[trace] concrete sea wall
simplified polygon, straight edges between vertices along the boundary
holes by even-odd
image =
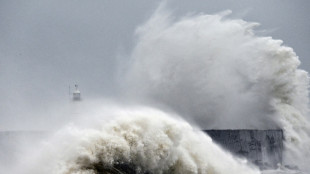
[[[241,157],[244,157],[262,169],[277,168],[277,165],[282,163],[283,142],[284,138],[282,130],[204,130],[204,132],[208,134],[213,140],[224,148],[237,155]]]

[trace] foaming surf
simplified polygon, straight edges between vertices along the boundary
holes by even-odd
[[[112,117],[113,119],[100,119],[87,114],[82,114],[84,119],[91,120],[97,126],[90,126],[82,127],[71,125],[59,131],[42,146],[24,166],[17,169],[19,173],[91,174],[121,172],[122,166],[126,166],[135,173],[228,174],[232,173],[257,174],[262,172],[245,160],[235,157],[218,146],[206,135],[201,132],[199,128],[208,129],[243,129],[247,128],[266,129],[272,128],[283,129],[285,136],[285,156],[284,163],[297,165],[304,171],[310,171],[306,161],[310,156],[310,126],[307,118],[308,112],[308,73],[297,68],[300,63],[293,49],[282,45],[282,41],[273,39],[269,37],[259,37],[255,35],[254,27],[258,25],[238,19],[229,19],[228,12],[211,15],[200,14],[176,18],[161,7],[153,15],[146,23],[137,29],[137,44],[131,55],[131,60],[128,66],[126,79],[120,81],[125,86],[124,93],[129,100],[137,105],[149,105],[153,108],[137,107],[115,107],[108,112],[98,109],[105,118]],[[293,171],[283,171],[280,165],[278,170],[264,171],[264,173],[297,173]],[[169,110],[178,114],[167,113],[162,110]],[[189,122],[200,127],[191,126]]]
[[[141,107],[127,109],[121,108],[107,112],[117,117],[115,120],[107,122],[96,128],[85,128],[69,127],[61,131],[50,141],[51,145],[46,145],[41,151],[44,155],[40,156],[35,160],[37,163],[29,169],[29,173],[57,173],[61,174],[70,173],[86,174],[107,173],[122,173],[118,166],[123,165],[131,166],[132,173],[163,173],[196,174],[200,173],[211,174],[230,173],[259,174],[259,170],[254,167],[249,167],[246,161],[234,157],[220,148],[205,134],[198,129],[194,129],[193,127],[176,115],[172,115],[156,109]]]
[[[237,19],[228,18],[230,11],[212,15],[202,14],[186,16],[182,18],[177,18],[163,8],[159,8],[151,18],[143,25],[137,29],[138,42],[132,54],[132,59],[127,79],[130,87],[126,89],[127,95],[142,103],[148,103],[163,108],[169,108],[182,115],[189,121],[205,129],[283,129],[285,137],[284,163],[297,165],[304,171],[310,171],[307,160],[310,156],[310,126],[307,117],[309,113],[308,108],[308,94],[309,78],[307,72],[298,68],[300,61],[292,48],[282,45],[282,40],[275,40],[270,37],[255,36],[254,28],[259,24]]]

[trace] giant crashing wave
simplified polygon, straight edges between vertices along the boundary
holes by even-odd
[[[138,42],[133,52],[127,77],[128,86],[125,90],[128,96],[142,103],[147,103],[163,109],[171,109],[181,115],[188,121],[199,126],[203,129],[280,129],[284,130],[285,142],[284,163],[298,165],[302,170],[310,172],[310,168],[306,161],[310,156],[310,136],[309,111],[308,106],[309,102],[308,95],[309,78],[307,72],[298,68],[300,62],[292,48],[282,45],[282,40],[275,40],[270,37],[256,36],[254,29],[258,24],[238,19],[229,19],[230,10],[219,14],[211,15],[202,14],[185,16],[181,18],[177,18],[163,8],[159,8],[151,18],[143,25],[137,29]]]
[[[297,164],[304,171],[310,171],[305,161],[310,156],[309,137],[309,124],[306,116],[308,112],[308,76],[305,71],[298,69],[299,62],[298,58],[292,49],[281,45],[283,41],[275,40],[269,37],[259,37],[254,34],[253,27],[258,24],[236,19],[227,19],[226,13],[211,15],[202,14],[189,16],[179,19],[174,18],[160,7],[151,18],[142,26],[137,29],[138,40],[131,59],[125,82],[126,88],[125,92],[130,99],[136,102],[176,112],[188,121],[203,128],[214,129],[229,128],[233,129],[252,128],[260,129],[277,128],[283,129],[286,138],[285,143],[286,148],[285,162]],[[42,149],[45,155],[38,157],[37,167],[31,168],[30,173],[50,173],[63,174],[74,173],[78,174],[119,173],[126,172],[124,168],[134,173],[226,174],[233,173],[244,174],[261,173],[244,160],[239,159],[224,151],[218,146],[206,135],[196,130],[183,120],[158,110],[141,108],[126,110],[119,108],[120,115],[127,115],[106,123],[102,123],[102,127],[82,129],[78,128],[71,128],[60,133],[62,138],[55,138],[54,145]],[[64,136],[65,132],[69,132],[70,136]]]
[[[159,110],[143,107],[126,109],[114,107],[113,111],[106,112],[117,117],[115,120],[107,122],[96,128],[80,128],[72,126],[62,130],[42,149],[37,152],[39,154],[45,154],[37,156],[36,162],[28,171],[28,173],[83,174],[126,173],[129,174],[137,173],[142,174],[168,173],[183,174],[219,174],[223,173],[257,174],[261,172],[254,166],[250,167],[246,160],[237,158],[222,149],[212,141],[212,139],[198,129],[195,129],[176,115],[172,114],[168,114]]]

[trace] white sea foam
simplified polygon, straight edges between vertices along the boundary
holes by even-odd
[[[310,171],[306,163],[310,156],[309,141],[310,127],[306,116],[308,112],[308,75],[305,71],[298,69],[300,63],[293,49],[282,45],[282,41],[274,40],[270,37],[257,37],[252,28],[258,24],[227,18],[228,12],[212,15],[199,14],[177,19],[160,7],[151,18],[143,25],[137,29],[137,45],[133,51],[124,86],[126,86],[125,92],[130,99],[143,105],[148,105],[176,112],[188,121],[206,129],[217,128],[231,129],[254,128],[258,129],[283,128],[285,135],[285,163],[298,165],[302,170]],[[145,108],[126,108],[121,107],[112,109],[108,112],[99,110],[105,118],[109,116],[118,117],[113,121],[106,119],[100,119],[83,113],[83,117],[93,121],[96,126],[89,126],[83,127],[75,126],[62,130],[52,139],[47,142],[33,159],[26,164],[28,173],[53,173],[57,174],[68,173],[95,173],[95,166],[99,164],[103,166],[111,166],[121,162],[135,165],[137,172],[150,171],[154,173],[188,173],[228,174],[235,173],[242,174],[261,173],[255,168],[251,167],[243,160],[238,159],[221,149],[208,137],[178,117],[155,109]],[[285,173],[285,171],[265,171],[265,173]]]
[[[297,68],[300,62],[292,48],[282,45],[282,40],[275,40],[270,37],[260,37],[255,35],[254,27],[258,24],[227,17],[229,11],[213,15],[202,14],[186,16],[182,18],[176,18],[164,9],[160,7],[151,18],[137,30],[138,42],[132,54],[132,59],[127,79],[130,88],[126,88],[126,93],[133,99],[142,103],[149,103],[158,107],[171,109],[182,115],[189,121],[205,129],[240,129],[244,128],[257,129],[280,128],[284,130],[285,138],[285,156],[284,163],[297,165],[304,170],[310,171],[307,161],[310,157],[310,127],[308,117],[308,94],[309,78],[307,72]]]
[[[195,129],[178,117],[152,108],[141,108],[127,109],[121,108],[106,113],[112,116],[118,115],[117,119],[102,124],[96,128],[85,128],[69,127],[61,131],[39,152],[44,155],[40,155],[34,160],[37,164],[33,164],[28,173],[47,173],[65,174],[69,173],[86,174],[96,174],[94,166],[98,164],[102,166],[110,167],[117,163],[125,163],[134,165],[137,173],[142,173],[146,171],[154,173],[167,173],[188,174],[192,173],[207,174],[224,174],[233,173],[256,174],[260,173],[257,169],[247,166],[246,160],[237,159],[230,154],[224,151],[212,142],[211,138],[200,131]]]

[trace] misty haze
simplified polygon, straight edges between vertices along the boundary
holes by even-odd
[[[226,0],[218,1],[184,0],[178,1],[170,0],[161,2],[136,0],[130,2],[98,0],[91,1],[47,0],[12,1],[2,0],[0,4],[0,154],[0,172],[16,174],[103,174],[107,173],[150,174],[303,174],[310,173],[309,163],[310,153],[309,88],[310,54],[309,10],[310,4],[307,0],[293,1],[266,1]]]

